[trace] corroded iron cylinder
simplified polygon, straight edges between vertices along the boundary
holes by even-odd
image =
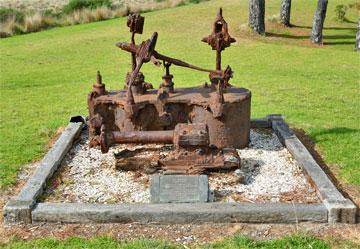
[[[114,132],[119,135],[118,140],[119,143],[125,143],[128,141],[137,141],[137,137],[124,137],[123,134],[132,134],[131,131],[140,131],[135,134],[139,135],[143,131],[154,131],[149,133],[144,132],[144,136],[154,135],[155,142],[161,142],[155,140],[168,132],[158,133],[155,131],[169,131],[168,138],[164,139],[170,142],[170,130],[174,130],[177,124],[203,124],[208,127],[209,139],[209,145],[213,145],[220,149],[223,148],[242,148],[248,145],[250,130],[250,116],[251,94],[249,90],[242,88],[227,88],[224,94],[224,102],[221,107],[221,116],[214,112],[220,104],[216,101],[216,93],[209,88],[189,88],[185,89],[176,89],[175,93],[170,93],[164,102],[159,102],[155,91],[149,93],[145,95],[135,96],[135,104],[138,108],[136,114],[131,117],[127,116],[124,108],[126,100],[126,96],[123,91],[100,96],[91,100],[89,107],[91,115],[89,124],[90,138],[101,134],[99,125],[103,124],[108,132]],[[170,118],[164,122],[162,117],[165,115]],[[147,140],[151,140],[150,136]]]
[[[239,102],[231,103],[225,103],[223,108],[223,116],[219,118],[215,118],[210,110],[200,107],[194,107],[192,117],[193,115],[192,121],[195,122],[206,123],[209,129],[209,133],[210,145],[214,145],[218,148],[243,148],[247,145],[249,141],[250,129],[250,97]]]

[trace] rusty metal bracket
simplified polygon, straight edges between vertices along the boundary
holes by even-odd
[[[213,50],[216,50],[216,70],[221,70],[221,53],[225,48],[230,46],[233,42],[237,41],[229,35],[228,30],[227,22],[224,19],[222,15],[222,8],[220,8],[216,18],[213,25],[213,32],[208,36],[203,38],[202,41],[207,43],[211,46]]]
[[[174,82],[172,80],[174,75],[170,74],[170,69],[171,63],[169,62],[164,61],[163,64],[165,68],[166,71],[164,76],[162,77],[163,81],[163,82],[160,86],[160,88],[162,88],[169,93],[173,93],[174,91]]]

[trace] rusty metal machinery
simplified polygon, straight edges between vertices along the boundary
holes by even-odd
[[[132,34],[130,43],[124,42],[116,43],[117,47],[131,54],[132,62],[132,71],[125,76],[125,90],[107,91],[98,71],[97,79],[88,97],[90,146],[100,146],[102,152],[107,153],[111,145],[126,143],[151,143],[174,144],[174,153],[168,158],[162,160],[159,165],[183,173],[198,173],[208,169],[236,167],[236,164],[226,163],[225,154],[230,152],[232,156],[238,157],[235,149],[245,147],[249,142],[251,92],[244,88],[232,87],[229,82],[233,75],[232,67],[226,66],[224,70],[221,65],[221,52],[235,41],[228,32],[228,27],[220,9],[215,20],[212,33],[201,40],[210,45],[216,52],[216,69],[205,69],[191,64],[184,61],[161,54],[155,49],[159,33],[155,32],[150,38],[140,44],[135,44],[135,34],[143,34],[144,18],[137,14],[130,14],[127,24]],[[210,83],[198,87],[180,88],[174,88],[173,75],[169,72],[172,65],[178,66],[209,73]],[[158,90],[153,89],[152,84],[144,82],[145,78],[140,71],[143,64],[151,62],[158,66],[163,64],[166,73],[163,77]],[[198,153],[201,147],[203,153]]]

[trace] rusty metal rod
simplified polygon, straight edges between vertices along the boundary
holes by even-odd
[[[132,53],[136,53],[136,52],[138,48],[138,46],[137,45],[125,42],[120,42],[116,43],[116,46],[120,48],[125,51]]]
[[[173,58],[157,53],[159,52],[154,51],[153,56],[157,59],[169,62],[175,65],[183,67],[189,68],[200,71],[212,73],[213,72],[222,73],[217,70],[213,70],[201,68],[183,61],[178,59]]]
[[[135,102],[131,87],[132,87],[133,83],[134,82],[137,75],[140,70],[141,67],[143,63],[143,60],[139,60],[141,61],[137,61],[135,69],[132,72],[130,76],[128,85],[127,94],[127,103],[130,104],[135,104]]]
[[[134,71],[136,67],[136,53],[132,52],[131,55],[132,53],[132,70]],[[135,45],[135,32],[132,32],[131,40],[131,44]]]
[[[111,139],[113,143],[155,143],[172,144],[173,142],[174,134],[174,130],[167,130],[165,131],[140,131],[120,132],[118,131],[112,132],[112,139]]]
[[[221,51],[217,51],[216,54],[216,70],[222,71],[221,70]]]
[[[166,61],[178,66],[189,68],[200,71],[212,73],[216,73],[220,75],[222,74],[221,70],[213,70],[201,68],[183,61],[181,60],[166,56],[161,54],[156,51],[154,51],[152,55],[152,57],[159,60]],[[139,46],[125,42],[120,42],[115,45],[125,51],[132,53],[136,53],[139,47]]]

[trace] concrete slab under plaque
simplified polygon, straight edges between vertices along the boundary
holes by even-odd
[[[150,187],[151,201],[153,203],[184,203],[205,202],[209,202],[209,194],[208,175],[195,175],[191,176],[185,175],[151,175]]]

